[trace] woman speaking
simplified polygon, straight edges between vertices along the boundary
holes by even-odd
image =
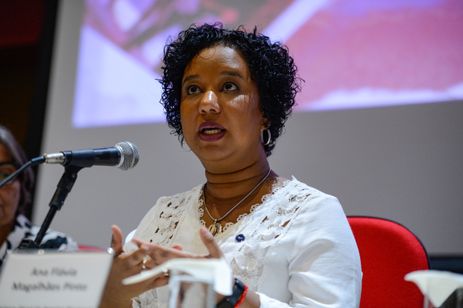
[[[189,27],[165,48],[162,84],[163,89],[162,100],[168,123],[182,143],[188,146],[204,166],[206,182],[188,191],[171,196],[160,198],[139,224],[134,237],[139,249],[125,252],[122,247],[122,235],[118,227],[113,227],[113,245],[116,255],[101,306],[122,307],[166,307],[168,295],[167,286],[168,276],[162,276],[130,286],[122,286],[121,279],[140,272],[143,268],[156,266],[172,258],[194,257],[215,258],[224,257],[231,266],[235,280],[234,293],[229,297],[218,296],[216,307],[358,307],[361,288],[361,271],[358,250],[344,213],[338,200],[297,180],[279,177],[270,167],[268,160],[292,110],[299,87],[296,67],[286,48],[278,43],[273,43],[264,35],[242,29],[226,30],[220,24]]]

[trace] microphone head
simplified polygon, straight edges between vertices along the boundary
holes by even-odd
[[[119,164],[118,167],[123,170],[127,170],[134,167],[138,162],[139,160],[139,154],[138,149],[136,145],[130,142],[126,141],[122,142],[120,142],[115,145],[115,147],[119,149],[121,153],[121,159]]]

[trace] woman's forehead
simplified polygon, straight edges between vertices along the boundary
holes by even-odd
[[[246,62],[239,51],[234,48],[222,45],[214,45],[216,46],[209,47],[202,50],[190,61],[185,70],[184,79],[190,74],[194,74],[198,71],[204,70],[206,65],[208,68],[213,67],[219,70],[224,70],[239,71],[246,78],[249,74],[249,70],[248,66]]]

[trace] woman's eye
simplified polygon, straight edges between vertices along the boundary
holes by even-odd
[[[3,180],[12,174],[14,172],[0,172],[0,180]]]
[[[190,85],[192,86],[188,86],[187,90],[187,94],[189,95],[196,94],[200,92],[200,88],[199,87],[195,85]]]
[[[225,84],[224,82],[223,89],[225,91],[233,91],[238,89],[238,86],[235,84],[231,82],[226,82]]]

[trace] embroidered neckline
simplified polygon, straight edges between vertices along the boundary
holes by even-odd
[[[292,181],[292,179],[288,179],[277,177],[272,185],[270,192],[262,196],[260,202],[253,204],[250,208],[249,212],[245,213],[239,215],[235,222],[228,222],[213,236],[221,236],[226,233],[227,230],[241,221],[246,217],[254,213],[256,209],[260,207],[260,205],[264,204],[270,196],[272,196],[279,190],[284,187],[286,183]],[[203,218],[205,205],[204,202],[204,190],[200,188],[200,193],[198,199],[198,210],[200,222],[202,226],[207,227],[205,222]]]
[[[271,167],[265,175],[252,189],[225,213],[221,216],[217,218],[213,217],[209,211],[206,202],[206,189],[207,185],[206,184],[203,186],[203,190],[202,194],[203,198],[203,207],[205,211],[208,216],[213,222],[208,228],[210,232],[214,235],[219,232],[222,228],[221,221],[227,217],[255,192],[259,188],[260,188],[267,179],[271,173]]]

